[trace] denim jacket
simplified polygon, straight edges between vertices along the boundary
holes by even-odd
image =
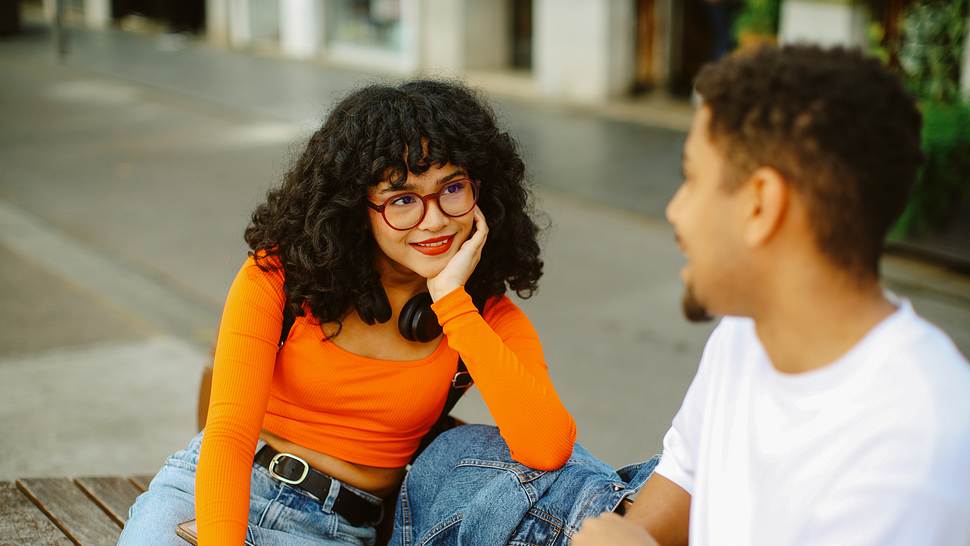
[[[461,545],[469,546],[534,545],[566,546],[585,519],[616,508],[623,499],[638,492],[657,464],[659,457],[615,471],[578,444],[564,467],[555,471],[535,470],[513,461],[506,444],[494,427],[470,425],[451,430],[441,435],[419,458],[412,467],[403,484],[396,508],[392,546],[428,546]]]

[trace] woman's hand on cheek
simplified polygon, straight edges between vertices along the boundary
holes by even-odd
[[[457,253],[453,256],[445,267],[435,276],[427,279],[427,285],[432,299],[436,301],[465,284],[479,262],[481,257],[481,253],[488,234],[488,226],[480,209],[476,206],[473,212],[474,216],[474,234],[462,244]]]

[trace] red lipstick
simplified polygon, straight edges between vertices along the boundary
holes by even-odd
[[[415,243],[410,243],[410,245],[418,251],[426,255],[433,256],[439,255],[448,252],[454,241],[455,235],[452,235],[432,238]]]

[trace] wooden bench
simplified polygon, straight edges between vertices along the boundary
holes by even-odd
[[[29,544],[38,546],[51,545],[115,546],[126,520],[129,508],[139,494],[147,489],[151,476],[126,477],[44,478],[19,479],[14,482],[0,482],[0,546]]]
[[[14,482],[0,481],[0,546],[46,546],[50,545],[115,546],[127,518],[128,510],[137,496],[146,490],[153,475],[123,477],[47,478],[18,479]],[[391,531],[392,518],[385,518],[376,546],[386,545]]]

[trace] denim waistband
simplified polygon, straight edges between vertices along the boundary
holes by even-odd
[[[254,463],[254,472],[263,475],[279,488],[280,492],[277,496],[277,501],[285,505],[290,505],[294,508],[298,508],[308,499],[319,504],[324,511],[330,512],[341,490],[346,489],[368,502],[378,506],[382,505],[383,501],[380,497],[346,483],[332,476],[328,473],[321,472],[331,478],[331,486],[326,496],[322,498],[302,489],[275,479],[266,468]],[[260,438],[257,443],[254,455],[267,443]]]

